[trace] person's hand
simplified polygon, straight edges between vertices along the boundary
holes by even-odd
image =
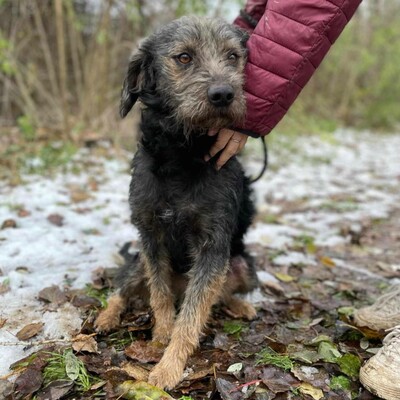
[[[213,136],[218,135],[216,141],[210,149],[208,154],[204,158],[206,162],[208,161],[219,152],[223,150],[216,162],[217,171],[233,156],[239,153],[244,147],[246,143],[248,136],[239,132],[224,128],[220,130],[210,129],[208,133],[209,136]]]

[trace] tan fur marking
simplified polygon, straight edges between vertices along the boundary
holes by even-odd
[[[173,328],[175,315],[175,305],[174,307],[175,298],[172,290],[171,277],[171,271],[168,259],[165,257],[162,261],[162,265],[158,267],[159,275],[156,276],[152,271],[155,270],[150,266],[150,262],[146,256],[142,255],[146,273],[149,281],[150,297],[150,305],[153,311],[155,319],[155,324],[152,331],[153,341],[162,343],[163,344],[168,344]]]
[[[204,291],[199,299],[197,299],[198,304],[196,309],[193,308],[191,303],[193,299],[185,298],[171,337],[171,341],[166,350],[160,362],[154,368],[150,374],[149,379],[149,383],[162,388],[166,388],[170,389],[177,385],[181,379],[182,375],[187,359],[193,352],[198,345],[200,333],[210,314],[212,305],[216,303],[225,281],[225,276],[218,276]]]
[[[257,312],[252,304],[240,298],[233,295],[229,295],[224,297],[222,301],[229,309],[233,314],[239,318],[244,318],[249,320],[253,320],[257,316]]]
[[[97,332],[107,332],[119,326],[120,322],[120,318],[121,314],[125,311],[126,305],[125,301],[119,294],[115,294],[109,298],[107,307],[101,311],[96,320],[94,324]]]

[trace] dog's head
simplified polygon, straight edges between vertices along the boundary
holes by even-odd
[[[137,52],[133,54],[123,86],[120,113],[124,118],[139,98],[146,107],[164,110],[189,131],[193,129],[222,128],[238,122],[245,116],[245,100],[243,90],[243,71],[246,59],[246,42],[249,36],[244,31],[220,19],[214,19],[194,17],[184,17],[170,23],[143,41]]]

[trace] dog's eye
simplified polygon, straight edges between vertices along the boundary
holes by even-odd
[[[187,53],[183,53],[177,56],[177,60],[182,64],[188,64],[192,61],[192,57]]]
[[[237,54],[233,53],[232,53],[228,56],[228,60],[231,62],[236,62],[238,59],[239,58]]]

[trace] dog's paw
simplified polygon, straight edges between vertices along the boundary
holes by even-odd
[[[156,386],[162,389],[172,390],[181,380],[183,372],[184,370],[175,365],[173,367],[164,365],[162,361],[154,367],[149,376],[148,382],[152,385]]]
[[[94,323],[94,325],[96,332],[100,333],[104,332],[108,332],[116,328],[120,325],[120,319],[119,315],[111,314],[107,309],[103,311],[102,311],[97,318]]]
[[[242,317],[248,320],[254,320],[257,316],[257,312],[253,305],[249,303],[245,302],[244,302],[240,311]]]
[[[254,320],[257,316],[257,312],[253,305],[246,301],[245,300],[234,297],[225,305],[228,307],[228,314],[234,317],[235,318],[243,318],[249,320]]]

